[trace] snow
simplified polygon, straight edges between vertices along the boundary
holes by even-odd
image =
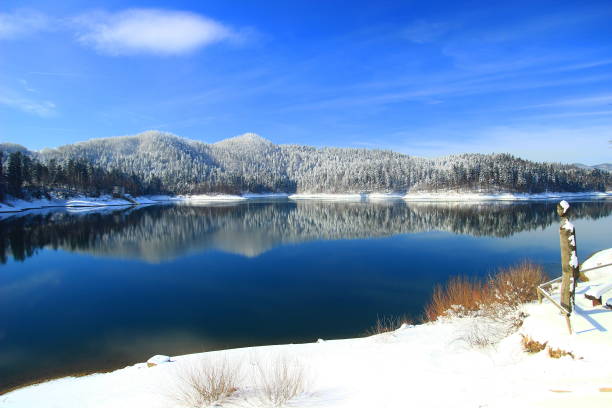
[[[164,355],[156,355],[147,360],[147,364],[150,365],[158,365],[162,364],[169,363],[172,361],[171,357]]]
[[[0,397],[0,408],[28,408],[32,407],[65,408],[178,408],[177,403],[168,397],[177,386],[182,370],[198,362],[225,361],[241,367],[241,378],[236,399],[222,406],[242,406],[261,407],[262,403],[253,397],[257,392],[254,379],[256,362],[269,362],[286,356],[299,362],[307,373],[308,387],[304,394],[291,403],[295,407],[457,407],[545,407],[566,408],[579,406],[600,407],[612,406],[612,393],[599,391],[612,386],[612,356],[610,352],[612,345],[612,312],[600,307],[593,308],[583,295],[588,288],[612,279],[612,248],[594,255],[581,266],[591,281],[579,283],[575,312],[571,317],[574,334],[568,334],[565,320],[550,302],[525,304],[522,310],[528,314],[520,330],[504,337],[494,346],[481,348],[472,346],[465,339],[465,333],[482,326],[477,317],[451,318],[419,325],[403,325],[395,331],[363,338],[339,340],[319,340],[313,343],[254,347],[171,357],[161,356],[165,363],[151,367],[141,363],[112,372],[75,378],[69,377],[19,389]],[[521,334],[572,353],[575,357],[549,358],[547,351],[527,355],[521,348]]]
[[[569,198],[603,198],[612,197],[612,192],[596,192],[566,193],[562,192],[552,193],[531,194],[511,193],[488,193],[466,192],[410,192],[405,194],[399,193],[336,193],[332,194],[328,193],[310,193],[306,192],[289,195],[289,199],[302,200],[310,199],[319,200],[336,200],[340,201],[349,200],[355,201],[368,200],[388,200],[403,199],[407,201],[476,201],[519,201],[542,200],[556,200],[564,197]]]
[[[372,200],[394,200],[401,199],[405,196],[404,195],[400,193],[372,193],[367,195],[367,199]]]
[[[346,201],[360,201],[368,197],[366,194],[355,193],[343,194],[317,193],[301,193],[297,194],[292,194],[287,198],[294,200],[304,200],[308,199],[323,200]]]
[[[574,226],[569,220],[565,219],[564,223],[560,226],[564,229],[570,232],[574,232],[575,228]]]
[[[69,199],[52,198],[50,199],[37,199],[29,201],[18,199],[11,199],[4,203],[0,203],[0,213],[5,212],[18,212],[33,209],[37,209],[55,207],[91,207],[114,206],[121,206],[132,205],[135,204],[126,199],[114,198],[108,195],[98,197],[76,196]],[[146,199],[143,198],[143,205]]]
[[[599,298],[603,297],[604,294],[610,291],[612,291],[612,282],[611,282],[607,284],[593,284],[589,285],[590,287],[585,293],[585,294],[594,298]]]
[[[579,264],[578,265],[578,260],[575,249],[574,251],[572,251],[569,262],[569,266],[570,266],[573,268],[577,268]]]
[[[241,196],[247,199],[286,199],[290,196],[289,195],[288,193],[246,193]]]
[[[583,294],[597,298],[604,297],[605,293],[610,293],[611,298],[607,300],[612,299],[612,271],[612,248],[598,252],[585,261],[581,265],[580,269],[587,277],[590,281],[580,284],[584,287]]]
[[[108,195],[98,197],[76,196],[69,199],[37,199],[29,201],[13,199],[0,203],[0,213],[18,212],[33,209],[56,207],[91,207],[159,204],[158,203],[164,202],[203,203],[212,202],[237,202],[246,200],[261,199],[321,200],[338,201],[394,200],[401,199],[408,201],[469,201],[473,202],[484,201],[517,201],[540,200],[555,200],[562,197],[585,198],[603,198],[612,197],[612,192],[560,193],[532,194],[513,194],[507,193],[491,194],[447,192],[443,193],[425,192],[404,194],[400,193],[310,193],[306,192],[297,194],[279,193],[246,193],[241,195],[219,194],[182,195],[175,196],[159,195],[133,197],[126,195],[131,200],[112,197]]]
[[[541,200],[557,200],[561,198],[601,198],[612,197],[612,192],[582,192],[578,193],[556,192],[540,193],[536,194],[518,193],[485,193],[463,192],[409,192],[403,198],[408,201],[501,201],[518,201]]]
[[[178,196],[180,201],[189,202],[199,202],[222,201],[242,201],[247,199],[242,196],[238,195],[220,194],[200,194],[198,195],[182,195]]]
[[[99,208],[109,206],[153,205],[165,202],[189,202],[193,203],[206,202],[212,202],[241,201],[248,198],[241,196],[220,194],[218,195],[194,195],[176,196],[158,195],[133,197],[127,194],[125,198],[114,198],[109,195],[103,195],[99,197],[77,196],[67,199],[51,198],[53,199],[37,199],[28,201],[19,199],[11,199],[4,203],[0,202],[0,213],[12,213],[35,209],[58,207],[76,208],[83,207]]]
[[[565,214],[569,208],[570,206],[568,202],[564,200],[563,200],[558,204],[562,207],[563,211],[563,214]]]

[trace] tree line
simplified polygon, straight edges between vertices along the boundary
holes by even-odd
[[[31,166],[34,175],[36,165],[46,167],[49,174],[36,182],[47,187],[66,186],[93,191],[103,191],[116,186],[122,186],[133,194],[165,191],[175,194],[227,193],[233,194],[274,192],[293,193],[345,193],[447,191],[537,193],[554,192],[604,191],[612,188],[612,173],[603,170],[579,168],[573,165],[529,161],[507,154],[462,154],[430,159],[417,157],[386,150],[346,148],[320,148],[298,145],[277,145],[252,133],[210,144],[178,137],[172,134],[150,131],[138,135],[97,139],[36,152],[14,145],[4,150],[21,149],[22,158],[14,161]],[[17,179],[11,183],[11,191],[16,192]],[[22,176],[24,186],[33,183]],[[13,174],[20,173],[13,168]],[[28,159],[33,163],[25,164]]]
[[[134,173],[128,174],[117,169],[106,169],[96,166],[84,159],[68,159],[62,162],[52,158],[46,163],[21,151],[17,151],[7,154],[0,149],[0,200],[4,199],[7,194],[19,198],[30,196],[38,198],[45,196],[48,198],[51,191],[66,195],[81,193],[96,196],[103,194],[121,194],[126,193],[134,195],[153,194],[159,193],[164,191],[161,181],[158,177],[153,177],[147,183]]]

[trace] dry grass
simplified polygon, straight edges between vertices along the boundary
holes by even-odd
[[[431,301],[425,309],[425,316],[428,321],[434,321],[439,317],[447,315],[450,311],[456,311],[460,309],[466,312],[479,310],[482,303],[485,292],[482,282],[463,276],[458,276],[450,279],[446,285],[437,285],[434,289]]]
[[[372,336],[395,331],[404,324],[412,324],[412,320],[406,316],[386,316],[380,317],[379,315],[375,324],[365,332],[365,336]]]
[[[178,371],[178,381],[177,386],[170,394],[170,398],[183,406],[191,408],[199,408],[222,404],[229,399],[237,392],[240,373],[239,367],[230,364],[225,360],[221,360],[215,361],[211,359],[205,359],[192,364],[184,363],[177,367]]]
[[[490,277],[488,286],[493,290],[493,298],[489,302],[498,302],[513,307],[517,307],[522,304],[536,300],[537,296],[536,290],[537,286],[545,282],[546,277],[541,266],[530,262],[525,261],[513,267],[500,269],[497,274]]]
[[[521,334],[521,343],[524,351],[528,353],[537,353],[542,351],[546,348],[547,344],[547,342],[542,343],[532,339],[530,336],[525,335]]]
[[[466,316],[478,311],[488,311],[492,314],[505,313],[509,310],[515,309],[521,304],[537,299],[536,287],[545,281],[545,276],[541,267],[529,262],[524,262],[518,265],[509,268],[501,269],[495,274],[484,280],[479,280],[460,276],[451,278],[445,286],[439,285],[435,287],[431,301],[425,309],[425,318],[429,321],[434,321],[440,317],[449,315],[458,316]]]
[[[285,406],[288,402],[306,392],[307,386],[306,373],[304,368],[298,360],[290,359],[286,357],[278,357],[265,364],[260,361],[255,361],[256,371],[256,375],[254,381],[256,385],[258,394],[258,399],[264,406],[279,407]]]

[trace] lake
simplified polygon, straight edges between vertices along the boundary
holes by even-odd
[[[281,201],[250,201],[210,205],[174,205],[43,210],[0,216],[0,391],[23,383],[62,375],[112,369],[143,361],[155,354],[173,355],[255,345],[305,342],[362,335],[381,316],[410,315],[418,320],[434,286],[457,274],[482,276],[526,259],[540,263],[551,276],[560,274],[558,224],[554,202],[488,203],[406,203],[402,201],[361,202]],[[612,200],[572,202],[580,261],[594,252],[612,246]]]

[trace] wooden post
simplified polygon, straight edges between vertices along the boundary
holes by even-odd
[[[569,315],[572,311],[572,304],[574,299],[576,284],[579,277],[578,261],[576,249],[576,239],[574,225],[569,221],[570,205],[564,200],[557,205],[557,212],[561,219],[560,226],[560,247],[561,253],[562,275],[561,292],[560,303],[568,312],[568,325],[569,323]]]

